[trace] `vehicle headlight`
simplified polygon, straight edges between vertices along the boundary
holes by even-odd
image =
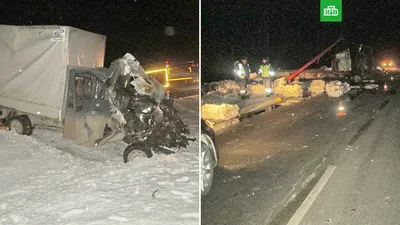
[[[272,76],[276,75],[275,74],[275,72],[273,71],[269,71],[269,74]]]

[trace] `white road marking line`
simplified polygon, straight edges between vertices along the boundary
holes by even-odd
[[[314,187],[300,206],[287,224],[288,225],[298,225],[301,221],[315,200],[325,185],[332,175],[334,171],[337,167],[335,166],[330,165],[326,170],[320,179]]]

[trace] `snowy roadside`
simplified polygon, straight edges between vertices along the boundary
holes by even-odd
[[[171,155],[156,154],[152,158],[129,164],[123,164],[122,159],[122,153],[126,145],[122,143],[108,144],[99,148],[93,148],[78,146],[70,141],[62,139],[62,133],[55,131],[37,129],[31,137],[17,135],[10,132],[0,131],[0,224],[179,224],[199,224],[199,217],[198,140],[187,148]],[[189,127],[192,135],[198,138],[198,96],[194,96],[176,100],[176,107]]]

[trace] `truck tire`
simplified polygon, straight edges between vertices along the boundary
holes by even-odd
[[[153,155],[151,149],[143,145],[137,144],[131,144],[124,150],[123,157],[124,163],[132,162],[133,161],[137,158],[151,158]]]
[[[30,119],[25,115],[21,116],[18,116],[14,117],[9,120],[8,125],[10,131],[13,131],[20,135],[28,135],[32,134],[32,127]]]
[[[33,128],[32,123],[29,117],[30,116],[24,115],[18,116],[21,118],[26,122],[24,122],[26,130],[25,136],[26,135],[28,136],[32,135],[33,131]]]

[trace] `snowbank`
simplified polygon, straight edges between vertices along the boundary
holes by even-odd
[[[265,90],[264,85],[258,84],[254,85],[248,85],[248,90],[250,95],[264,95],[266,94]]]
[[[346,93],[350,90],[350,86],[349,84],[345,82],[343,83],[340,81],[331,81],[326,84],[325,90],[329,97],[339,97]]]
[[[199,205],[198,140],[190,145],[188,149],[183,149],[172,155],[155,154],[152,158],[126,164],[122,163],[122,152],[126,145],[122,143],[112,143],[96,148],[75,145],[74,142],[62,138],[62,133],[48,130],[35,129],[34,133],[31,137],[17,135],[10,132],[0,131],[0,224],[36,224],[40,225],[55,224],[160,224],[188,224],[199,225]],[[175,100],[175,104],[183,119],[188,124],[193,136],[198,137],[199,126],[198,119],[198,96]]]
[[[280,78],[274,81],[274,93],[283,97],[290,98],[290,97],[301,98],[303,94],[303,90],[301,86],[300,85],[296,83],[287,85],[285,83],[285,78]]]
[[[321,94],[325,91],[325,81],[321,80],[313,80],[309,88],[309,92],[311,93],[311,96],[315,96]]]

